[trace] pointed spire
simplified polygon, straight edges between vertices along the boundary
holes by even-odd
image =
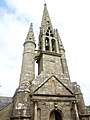
[[[41,29],[46,28],[48,26],[50,26],[52,29],[52,26],[49,14],[47,9],[47,5],[48,4],[44,3],[44,7],[43,14],[42,18]]]
[[[26,39],[26,41],[31,41],[35,42],[34,34],[33,29],[33,24],[31,22],[29,29]]]
[[[56,28],[56,34],[60,47],[60,49],[64,49],[64,47],[59,34],[58,30]]]

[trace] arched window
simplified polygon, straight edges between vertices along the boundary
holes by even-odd
[[[49,36],[54,37],[53,33],[50,27],[51,26],[49,26],[46,33],[46,36]]]
[[[56,44],[54,39],[51,40],[52,46],[52,51],[56,52]]]
[[[52,37],[54,37],[54,35],[52,34],[49,35]]]
[[[49,38],[47,36],[45,39],[45,50],[48,51],[49,49]]]
[[[50,26],[48,28],[50,31]]]
[[[49,36],[49,33],[47,31],[46,35]]]
[[[50,115],[49,120],[62,120],[62,116],[61,113],[56,110],[52,111]]]

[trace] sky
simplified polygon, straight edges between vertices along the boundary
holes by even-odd
[[[22,61],[23,48],[23,44],[27,35],[28,30],[31,22],[33,25],[36,42],[38,41],[39,29],[39,28],[41,24],[42,17],[44,5],[44,0],[0,0],[0,87],[0,95],[5,96],[13,96],[15,91],[19,84],[19,80],[20,76]],[[90,49],[90,0],[46,0],[47,6],[52,23],[52,24],[54,28],[58,29],[60,36],[64,46],[69,70],[70,76],[72,82],[76,81],[80,86],[84,97],[85,103],[86,105],[90,105],[90,71],[90,53],[89,55]]]

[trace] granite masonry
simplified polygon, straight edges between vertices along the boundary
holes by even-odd
[[[47,4],[44,4],[44,8],[41,25],[40,30],[38,46],[38,50],[35,49],[36,45],[35,40],[33,29],[33,24],[31,23],[26,39],[24,43],[24,48],[22,62],[22,63],[19,86],[16,91],[12,99],[12,103],[10,104],[0,111],[0,120],[90,120],[90,114],[89,110],[85,105],[82,92],[81,91],[80,86],[75,82],[71,82],[69,72],[65,55],[65,50],[62,42],[57,29],[53,29],[53,28],[47,8]],[[38,74],[35,78],[35,62],[37,62],[38,66]]]

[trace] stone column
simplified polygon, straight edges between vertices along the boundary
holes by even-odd
[[[45,37],[42,37],[43,41],[42,39],[42,50],[45,51]]]
[[[51,39],[49,37],[49,42],[50,48],[50,52],[52,52],[52,46]]]
[[[79,117],[77,107],[75,102],[74,104],[76,115],[76,119],[79,120]]]
[[[57,53],[59,53],[59,46],[56,38],[55,42],[56,48]]]

